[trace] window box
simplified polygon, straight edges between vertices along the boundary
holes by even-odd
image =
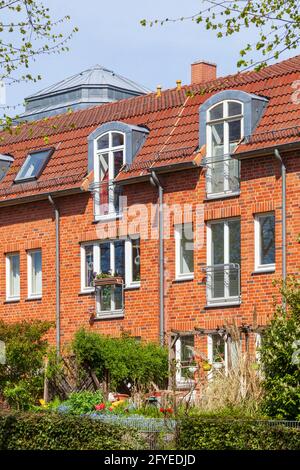
[[[124,281],[122,277],[118,276],[104,276],[102,277],[96,277],[93,282],[95,287],[98,287],[110,285],[123,285],[124,283]]]

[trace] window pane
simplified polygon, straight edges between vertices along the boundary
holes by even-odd
[[[259,218],[260,226],[260,264],[264,265],[267,264],[275,264],[275,215],[268,215],[266,216],[262,216]]]
[[[38,176],[43,166],[48,158],[50,154],[51,150],[46,150],[48,151],[43,151],[30,154],[27,157],[24,164],[21,169],[16,178],[16,180],[20,180],[25,179],[34,178]]]
[[[223,156],[224,154],[224,125],[223,123],[219,123],[211,126],[212,142],[212,157]]]
[[[182,336],[179,341],[181,342],[181,362],[185,363],[191,361],[194,355],[194,336],[192,335],[188,335],[186,336]]]
[[[242,114],[242,107],[241,103],[235,102],[228,102],[228,116],[234,116]]]
[[[231,220],[228,222],[229,230],[229,262],[231,263],[235,263],[240,264],[241,243],[240,238],[240,220],[238,219],[236,220]]]
[[[106,134],[104,135],[98,139],[97,146],[98,144],[98,150],[107,149],[109,146],[109,134]]]
[[[114,309],[117,310],[121,310],[123,309],[122,294],[122,286],[115,286],[114,291]]]
[[[194,269],[194,252],[193,233],[192,224],[184,224],[181,229],[180,252],[180,274],[186,274],[193,273]]]
[[[210,110],[209,114],[209,118],[210,120],[221,119],[223,116],[223,103],[221,103],[219,104]]]
[[[109,210],[109,158],[108,154],[104,154],[100,155],[100,214],[103,215],[108,214]]]
[[[140,281],[140,239],[136,239],[132,240],[132,282],[136,282]]]
[[[85,249],[85,287],[89,287],[93,286],[94,272],[94,262],[93,249],[93,245],[88,245],[90,246],[85,246],[84,251]]]
[[[100,246],[100,272],[108,274],[111,270],[110,265],[110,243],[102,243]]]
[[[20,259],[18,254],[14,255],[11,255],[9,258],[10,261],[9,266],[10,270],[9,275],[9,293],[11,297],[19,297],[20,295]]]
[[[32,278],[31,280],[32,290],[31,294],[38,295],[42,294],[42,255],[40,250],[31,253],[32,272],[31,274]]]
[[[115,147],[124,145],[124,138],[123,134],[117,133],[113,133],[112,136],[112,146]]]
[[[111,305],[112,294],[111,296],[113,286],[103,286],[102,288],[101,286],[100,301],[100,310],[103,311],[111,311],[112,308]]]
[[[224,192],[224,174],[225,172],[224,161],[220,161],[218,162],[214,162],[210,164],[207,175],[211,180],[210,192],[214,194],[220,193]]]
[[[222,362],[225,358],[225,343],[223,339],[218,335],[213,335],[212,338],[212,342],[213,356],[212,361],[215,362]]]
[[[119,242],[115,242],[115,273],[120,276],[124,277],[125,271],[125,258],[124,241],[117,241]]]
[[[224,266],[219,266],[215,267],[215,265],[224,265],[224,223],[216,223],[211,225],[212,237],[212,263],[214,266],[211,271],[208,272],[208,281],[211,291],[211,297],[214,298],[224,297],[225,293],[225,287]]]
[[[120,170],[123,165],[123,151],[116,151],[118,152],[114,152],[114,178],[117,176],[120,171]]]
[[[229,140],[230,152],[231,154],[234,150],[238,142],[240,141],[241,137],[241,120],[235,120],[237,121],[232,121],[228,122],[229,130]]]

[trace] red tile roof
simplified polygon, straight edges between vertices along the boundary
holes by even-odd
[[[213,94],[225,89],[237,89],[269,98],[269,103],[253,136],[240,145],[237,152],[245,151],[292,142],[299,141],[300,109],[300,95],[297,91],[297,80],[300,80],[300,55],[266,68],[258,72],[245,72],[225,77],[200,85],[185,86],[180,91],[176,89],[166,90],[158,97],[154,93],[51,118],[22,125],[13,131],[12,135],[6,132],[1,133],[0,153],[9,153],[16,159],[10,170],[0,184],[0,201],[64,189],[79,187],[87,173],[87,137],[97,126],[110,121],[121,121],[136,125],[147,126],[150,130],[147,140],[131,166],[122,172],[117,179],[126,179],[147,174],[150,167],[165,166],[193,161],[197,155],[199,124],[199,106]],[[38,181],[21,184],[13,184],[14,179],[29,151],[53,145],[56,149]]]

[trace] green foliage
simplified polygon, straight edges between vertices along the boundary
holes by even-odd
[[[145,27],[147,25],[151,27],[158,24],[162,25],[166,23],[188,20],[195,21],[197,24],[202,23],[206,30],[210,30],[215,33],[218,38],[228,37],[241,32],[246,28],[253,39],[253,43],[246,44],[240,51],[240,58],[237,63],[237,67],[248,67],[254,65],[257,70],[266,65],[269,60],[276,59],[286,50],[290,50],[297,49],[300,43],[300,23],[299,6],[297,0],[260,0],[246,1],[230,0],[225,2],[205,0],[202,10],[191,16],[169,19],[171,18],[151,20],[141,19],[140,24]],[[259,51],[261,59],[256,62],[253,57],[247,58],[256,51]]]
[[[68,414],[61,414],[49,413],[28,413],[0,414],[0,450],[131,450],[142,449],[144,446],[144,442],[136,431],[123,428],[119,426],[113,426],[85,417],[80,417]]]
[[[94,392],[84,391],[82,392],[72,393],[67,401],[63,402],[63,406],[64,405],[69,407],[69,412],[77,415],[84,414],[92,412],[95,412],[95,406],[103,402],[103,395],[101,391]]]
[[[48,343],[44,337],[52,325],[48,322],[34,321],[36,322],[24,322],[9,324],[0,321],[0,339],[5,343],[6,349],[6,364],[0,364],[0,389],[7,400],[14,408],[25,410],[41,396],[43,385],[43,365]]]
[[[264,335],[260,353],[264,376],[263,386],[265,391],[264,405],[264,410],[271,416],[287,419],[299,419],[300,415],[300,281],[292,278],[287,280],[286,285],[282,284],[280,290],[287,307],[286,311],[282,307],[278,307],[275,317],[271,322]]]
[[[133,338],[126,336],[119,338],[115,338],[87,332],[82,329],[76,333],[73,345],[74,352],[79,362],[89,367],[95,371],[100,381],[103,380],[105,375],[105,370],[109,371],[110,380],[112,388],[118,389],[129,383],[138,390],[142,388],[151,389],[151,381],[162,387],[168,376],[168,351],[154,343],[146,343],[140,342]]]
[[[300,430],[286,427],[282,425],[270,426],[267,422],[259,421],[255,421],[248,418],[238,419],[227,416],[211,415],[199,415],[186,416],[181,419],[177,442],[177,449],[184,450],[300,450]]]

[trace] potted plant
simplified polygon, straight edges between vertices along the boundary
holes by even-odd
[[[114,274],[108,273],[100,273],[95,276],[94,281],[94,286],[96,287],[110,285],[123,285],[123,281],[124,282],[122,277],[115,273]]]
[[[214,358],[214,364],[213,364],[215,369],[221,369],[223,367],[224,363],[224,355],[221,353],[217,353]]]
[[[208,361],[204,361],[203,364],[202,368],[203,368],[204,371],[208,371],[207,372],[211,370],[212,366],[211,365]]]

